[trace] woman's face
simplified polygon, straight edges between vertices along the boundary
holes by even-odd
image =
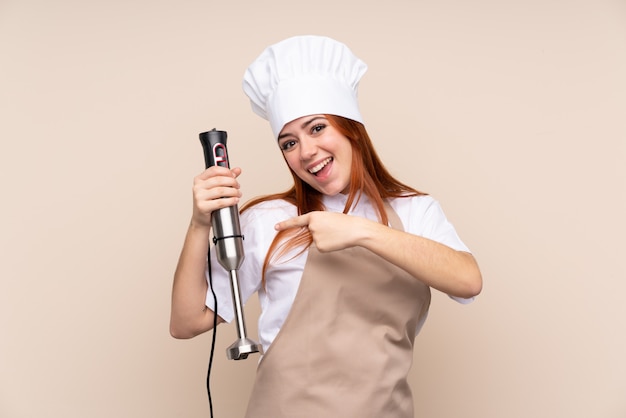
[[[292,121],[284,126],[278,137],[278,144],[290,168],[295,172],[298,177],[315,189],[326,195],[335,195],[339,193],[347,193],[349,188],[352,160],[352,148],[348,139],[337,131],[323,115],[310,115]]]

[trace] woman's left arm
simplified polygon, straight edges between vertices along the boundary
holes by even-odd
[[[314,242],[319,251],[328,252],[356,246],[360,246],[369,250],[395,265],[403,269],[416,278],[431,287],[452,296],[463,298],[470,298],[479,294],[482,289],[482,277],[478,266],[474,258],[470,253],[456,250],[430,239],[397,230],[365,218],[330,212],[311,212],[304,215],[292,218],[276,225],[277,230],[295,227],[308,227],[313,237]]]

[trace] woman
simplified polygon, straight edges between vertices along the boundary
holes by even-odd
[[[469,301],[481,291],[482,279],[478,266],[434,199],[394,179],[381,163],[366,132],[357,102],[357,85],[368,67],[344,45],[326,37],[302,36],[287,39],[267,48],[247,69],[243,85],[255,112],[269,121],[273,134],[294,178],[294,186],[286,192],[256,199],[243,206],[241,220],[246,257],[238,275],[243,299],[258,291],[262,311],[259,321],[259,338],[264,350],[248,408],[248,417],[413,417],[413,404],[407,376],[412,360],[414,339],[426,319],[432,287],[461,302]],[[212,211],[238,203],[241,196],[237,179],[242,170],[211,167],[195,178],[193,214],[174,279],[170,333],[177,338],[190,338],[212,328],[214,319],[212,295],[207,283],[206,264]],[[227,272],[213,267],[213,288],[219,300],[218,323],[234,319]]]

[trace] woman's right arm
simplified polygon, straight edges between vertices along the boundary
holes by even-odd
[[[211,214],[215,210],[237,204],[241,195],[237,178],[242,171],[238,168],[230,170],[223,167],[213,166],[194,178],[193,195],[193,212],[174,276],[172,294],[170,324],[170,332],[173,337],[182,339],[191,338],[213,328],[214,318],[214,313],[206,307],[205,303],[208,286],[205,275],[211,228]],[[218,323],[223,322],[222,318],[218,317]]]

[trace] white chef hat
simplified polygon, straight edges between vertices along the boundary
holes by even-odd
[[[357,101],[357,90],[359,81],[367,69],[367,65],[353,54],[347,46],[328,37],[307,35],[292,37],[270,46],[249,66],[244,75],[243,90],[250,99],[253,111],[268,121],[276,139],[284,125],[300,117],[313,114],[331,114],[348,118],[363,123]]]

